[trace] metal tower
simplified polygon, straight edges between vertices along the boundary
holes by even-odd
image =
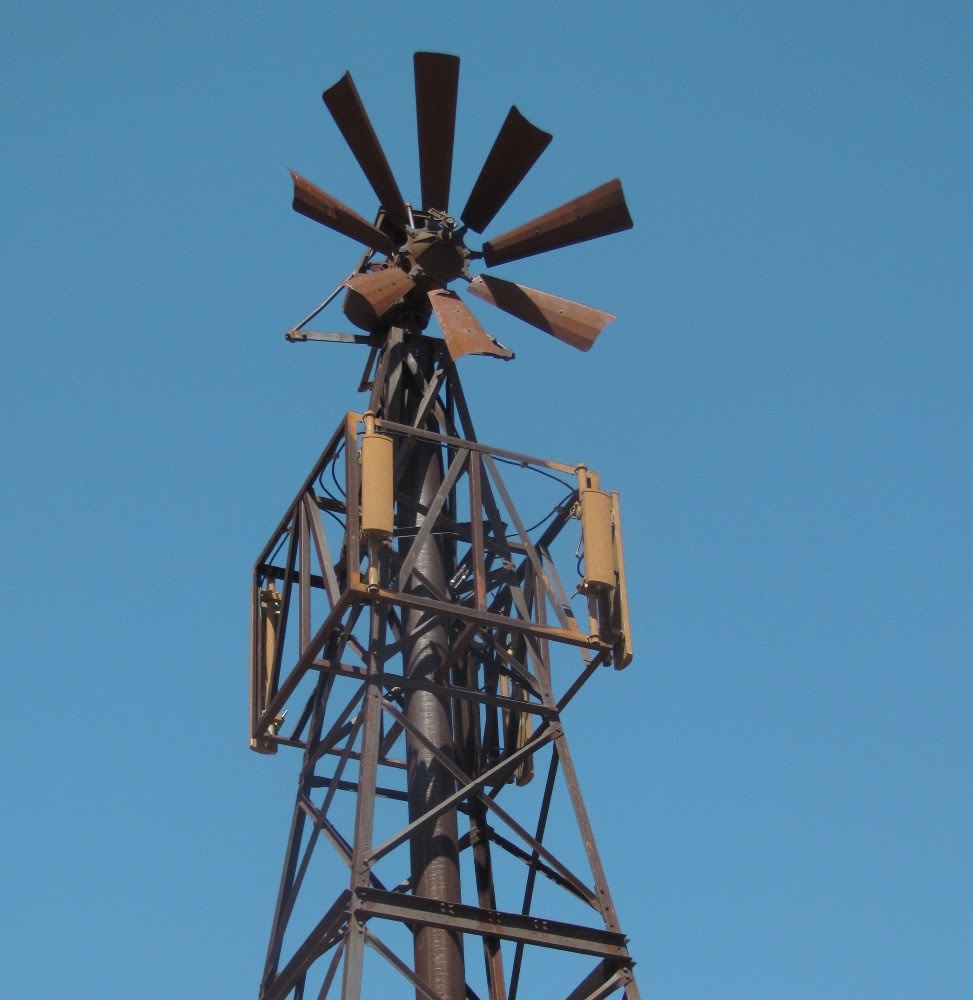
[[[374,226],[296,174],[294,208],[368,248],[345,287],[344,313],[364,334],[322,333],[306,328],[323,305],[288,333],[288,339],[359,342],[371,349],[359,389],[370,394],[366,411],[347,413],[254,564],[251,619],[251,747],[272,754],[282,745],[301,748],[303,759],[259,1000],[373,996],[364,961],[384,959],[400,976],[401,993],[443,1000],[510,1000],[543,997],[596,1000],[622,990],[628,1000],[639,995],[568,747],[561,715],[600,665],[628,666],[631,654],[618,500],[586,466],[545,460],[481,444],[474,430],[454,362],[468,353],[513,357],[484,331],[447,283],[463,278],[473,293],[580,349],[588,349],[611,315],[495,277],[470,275],[470,262],[501,263],[617,231],[632,225],[616,180],[472,251],[464,244],[468,230],[483,231],[551,139],[511,109],[458,223],[447,212],[458,74],[456,57],[418,52],[415,62],[423,209],[404,203],[349,75],[324,94],[325,101],[382,203]],[[444,339],[423,333],[435,313]]]

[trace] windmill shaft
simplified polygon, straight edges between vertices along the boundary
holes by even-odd
[[[414,833],[410,841],[411,871],[415,894],[440,903],[461,903],[457,819],[456,810],[451,808]],[[461,935],[434,927],[417,927],[414,936],[415,972],[445,1000],[462,1000],[465,995],[465,971]],[[455,790],[455,778],[421,738],[407,733],[407,748],[409,821],[413,821],[446,800]],[[441,684],[449,647],[449,638],[441,617],[413,610],[404,615],[403,628],[408,640],[405,657],[406,676]],[[405,523],[419,529],[442,483],[440,450],[432,444],[416,445],[397,487],[411,513]],[[451,758],[454,754],[450,704],[430,691],[413,690],[407,702],[406,717],[424,740]],[[414,569],[403,587],[409,593],[446,592],[446,567],[455,561],[453,553],[445,551],[455,544],[431,535],[415,556]],[[400,378],[398,400],[389,400],[402,422],[413,424],[419,402],[418,394],[403,392]],[[426,381],[433,376],[433,360],[430,350],[416,350],[414,356]]]

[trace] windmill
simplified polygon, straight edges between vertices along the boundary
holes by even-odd
[[[304,756],[259,998],[362,997],[366,956],[381,956],[418,998],[513,1000],[519,995],[594,1000],[622,991],[629,1000],[639,995],[561,722],[561,714],[601,665],[627,666],[632,658],[618,500],[585,465],[541,459],[478,442],[455,365],[465,355],[514,356],[482,327],[452,284],[580,350],[588,350],[613,315],[562,297],[473,270],[480,263],[489,268],[627,229],[633,225],[616,179],[472,249],[470,233],[483,234],[552,139],[512,107],[458,217],[448,214],[460,60],[454,56],[420,51],[414,58],[422,207],[405,202],[349,73],[323,94],[324,102],[380,202],[373,224],[292,170],[294,210],[361,244],[365,253],[332,295],[286,335],[290,339],[365,343],[370,349],[359,389],[370,394],[366,411],[346,414],[253,566],[250,747],[265,754],[294,745]],[[308,323],[344,289],[343,313],[361,334],[308,330]],[[572,823],[576,856],[563,857],[548,824],[559,793]],[[567,978],[562,988],[547,966],[541,986],[530,984],[531,962],[554,953]],[[536,507],[539,480],[557,491],[540,519],[523,517],[521,495]],[[333,897],[310,885],[327,841]],[[573,601],[556,565],[566,560],[579,574]],[[573,674],[554,665],[558,655],[574,650],[578,660]],[[443,339],[423,333],[434,316]],[[545,781],[531,781],[543,761]]]

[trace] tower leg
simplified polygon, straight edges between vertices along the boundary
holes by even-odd
[[[375,810],[375,789],[377,777],[382,709],[382,689],[373,679],[382,671],[384,660],[384,647],[386,635],[386,608],[373,603],[370,610],[368,669],[369,679],[364,697],[361,761],[352,858],[350,913],[346,939],[342,992],[342,1000],[360,1000],[365,941],[365,925],[357,913],[358,900],[353,890],[369,886],[369,872],[366,860],[372,845]]]

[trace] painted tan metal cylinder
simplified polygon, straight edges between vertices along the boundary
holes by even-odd
[[[615,575],[612,533],[612,504],[610,495],[599,489],[589,488],[580,490],[582,530],[585,568],[584,584],[586,588],[610,590],[615,586]]]
[[[282,600],[272,581],[268,581],[267,587],[259,591],[258,632],[255,638],[261,648],[253,651],[255,661],[251,667],[251,699],[255,701],[255,714],[257,718],[265,711],[272,695],[272,684],[273,666],[276,655]],[[277,754],[277,744],[266,735],[256,736],[251,732],[250,748],[262,754]],[[269,732],[275,735],[280,716],[269,727]]]
[[[362,535],[371,538],[388,538],[392,536],[394,524],[393,489],[393,443],[391,437],[367,432],[362,439],[361,452],[361,516],[360,525]]]

